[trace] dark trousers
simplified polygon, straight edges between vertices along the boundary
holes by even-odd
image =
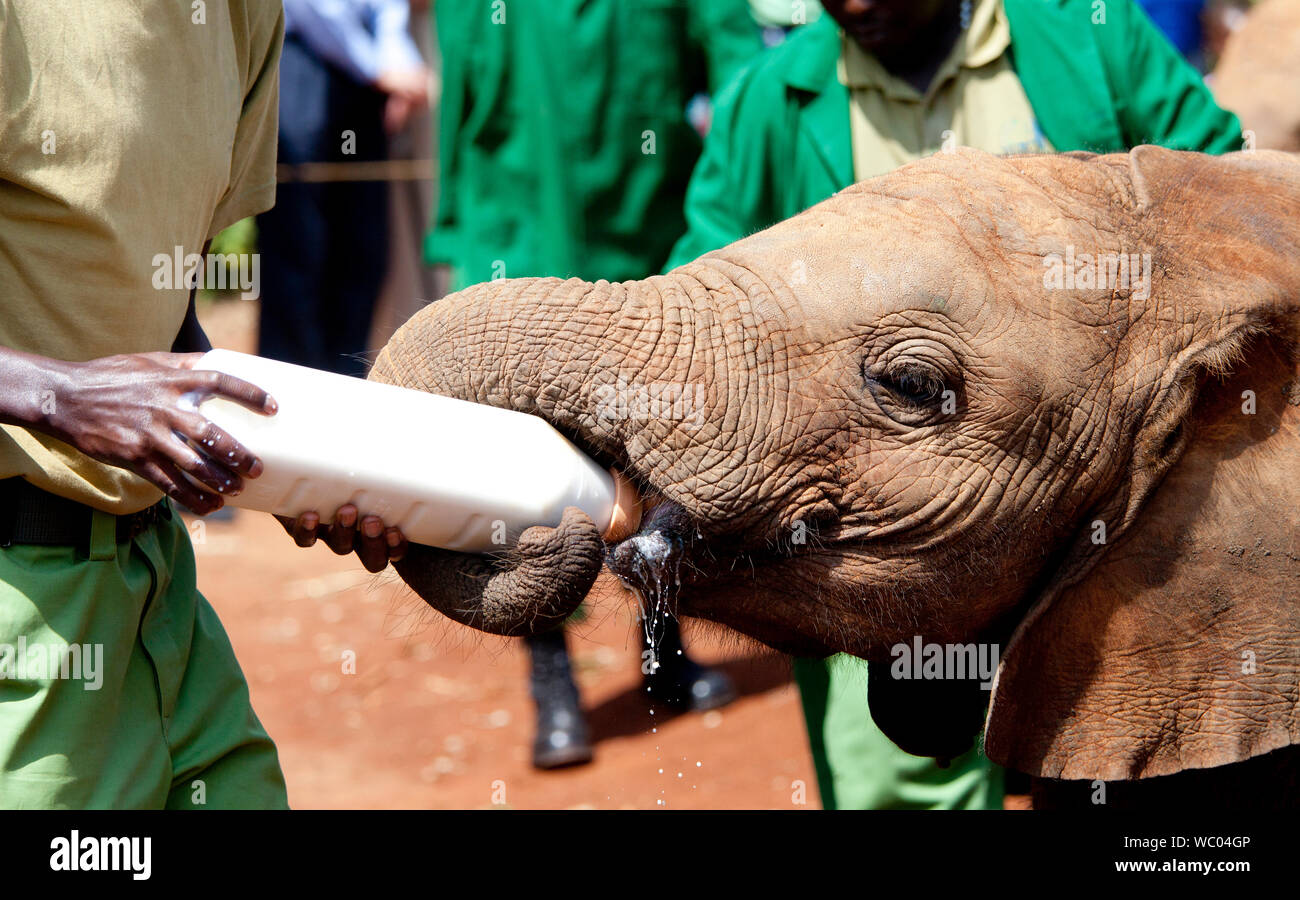
[[[275,208],[258,217],[262,292],[258,355],[349,375],[365,375],[368,333],[387,265],[387,182],[307,182],[288,181],[278,184]],[[285,41],[282,60],[278,159],[281,164],[372,161],[387,158],[387,142],[383,127],[384,94],[355,81],[317,57],[293,36]]]

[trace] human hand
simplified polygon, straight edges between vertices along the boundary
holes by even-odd
[[[415,104],[428,104],[431,93],[431,70],[423,64],[383,70],[375,80],[375,87],[386,94],[401,96]]]
[[[398,527],[386,527],[378,516],[369,515],[358,519],[358,508],[352,504],[346,504],[338,509],[331,524],[322,528],[319,512],[314,511],[304,512],[295,518],[276,516],[300,547],[311,547],[321,538],[335,554],[345,555],[355,551],[365,568],[372,573],[382,571],[390,561],[399,561],[407,552],[408,542]]]
[[[168,496],[200,516],[224,506],[224,498],[240,493],[244,477],[255,478],[263,471],[262,461],[196,410],[182,406],[182,396],[191,393],[228,398],[256,412],[272,416],[279,407],[265,391],[245,381],[219,372],[193,370],[202,353],[177,354],[157,352],[114,356],[77,363],[47,360],[54,387],[50,411],[38,428],[98,460],[132,471],[154,484]]]
[[[387,133],[391,135],[400,132],[415,113],[428,107],[431,95],[431,72],[426,66],[417,66],[383,71],[375,83],[376,88],[387,94],[384,113],[384,126]]]

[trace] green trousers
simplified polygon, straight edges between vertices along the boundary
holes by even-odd
[[[114,516],[95,512],[88,549],[26,545],[0,548],[0,808],[286,808],[288,799],[276,749],[252,711],[247,685],[216,613],[197,591],[194,552],[180,517],[172,514],[129,542],[116,543]]]
[[[978,747],[952,761],[948,768],[940,768],[933,759],[909,755],[897,747],[873,722],[867,703],[867,666],[864,661],[844,654],[823,660],[795,659],[793,668],[801,696],[823,807],[827,809],[1001,809],[1003,797],[1003,770],[989,761]]]

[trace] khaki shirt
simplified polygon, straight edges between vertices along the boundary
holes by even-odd
[[[997,154],[1051,152],[1052,148],[1041,132],[1021,82],[1009,62],[1010,28],[1000,0],[974,0],[970,26],[964,30],[924,94],[892,74],[848,36],[841,36],[840,81],[849,88],[851,136],[855,179],[859,181],[892,171],[905,163],[944,149],[962,145]]]
[[[283,33],[282,4],[265,0],[210,0],[200,8],[177,0],[135,0],[129,4],[95,0],[0,0],[0,345],[58,359],[80,361],[117,354],[170,349],[184,316],[188,297],[182,273],[166,273],[157,258],[196,253],[224,226],[273,206],[278,105],[278,62]],[[148,482],[124,470],[98,463],[55,439],[5,425],[0,433],[0,479],[19,475],[45,490],[118,514],[140,510],[162,497]]]

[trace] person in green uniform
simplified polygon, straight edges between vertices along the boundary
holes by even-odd
[[[205,339],[193,313],[193,290],[171,260],[199,254],[222,228],[270,207],[274,201],[279,57],[283,36],[282,6],[261,0],[213,0],[202,6],[163,0],[108,5],[94,0],[6,0],[0,6],[0,808],[278,808],[288,801],[275,747],[252,710],[248,687],[219,619],[197,589],[194,550],[173,501],[200,513],[212,512],[263,468],[260,460],[179,400],[190,391],[226,397],[264,414],[275,414],[275,402],[253,384],[192,368]],[[359,530],[354,509],[322,533],[340,552],[360,547],[368,567],[383,567],[405,539],[370,516]],[[320,517],[310,512],[291,527],[303,545],[317,538]]]
[[[476,0],[438,6],[436,25],[443,63],[438,211],[425,245],[426,262],[449,265],[453,290],[493,278],[551,276],[617,281],[641,278],[659,272],[685,225],[682,200],[703,142],[686,114],[693,98],[717,90],[763,46],[745,0],[572,0],[504,4]],[[527,639],[532,662],[531,686],[538,717],[532,761],[541,769],[590,761],[592,752],[561,630]],[[735,691],[722,671],[698,666],[684,653],[676,623],[668,622],[657,647],[658,657],[643,665],[652,702],[705,710],[730,701]]]
[[[686,226],[681,201],[703,143],[685,113],[695,95],[715,91],[763,48],[745,0],[558,0],[544,4],[498,4],[485,0],[438,5],[436,26],[443,64],[437,214],[425,242],[425,262],[450,265],[453,289],[496,278],[547,275],[619,281],[657,273]]]
[[[1118,152],[1143,143],[1214,153],[1240,149],[1242,137],[1238,118],[1217,106],[1200,77],[1129,0],[893,0],[822,0],[827,16],[794,32],[788,41],[750,64],[717,99],[712,130],[686,196],[687,232],[675,247],[667,266],[673,267],[790,217],[857,181],[883,174],[911,160],[962,144],[994,153],[1071,151]],[[945,767],[899,750],[875,725],[868,710],[866,663],[844,656],[795,662],[824,807],[833,808],[973,808],[1001,806],[1002,774],[975,749]]]

